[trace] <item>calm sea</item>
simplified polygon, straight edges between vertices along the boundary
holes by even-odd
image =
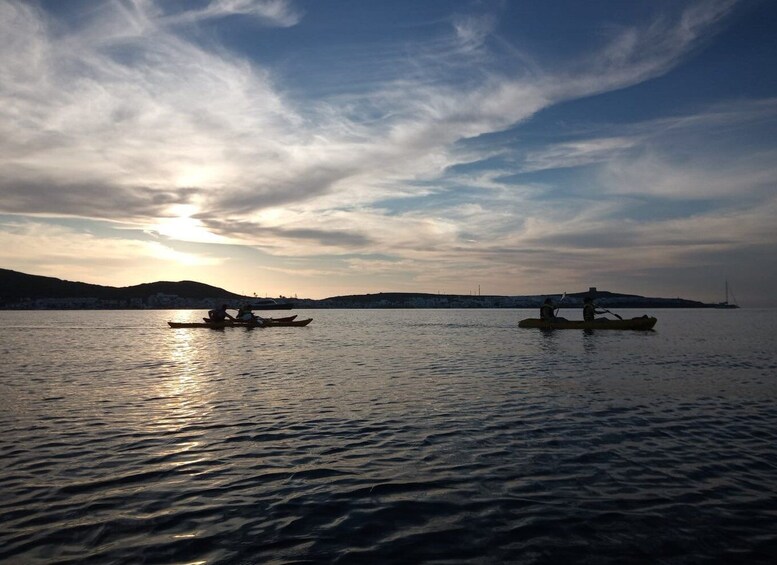
[[[0,312],[0,562],[5,563],[646,563],[774,563],[777,555],[777,310],[658,310],[655,332],[519,330],[517,321],[536,312],[515,310],[314,310],[293,312],[315,320],[308,327],[257,329],[169,329],[166,320],[198,320],[201,311]]]

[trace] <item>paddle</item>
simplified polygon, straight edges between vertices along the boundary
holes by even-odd
[[[609,313],[617,317],[618,319],[623,320],[623,318],[619,315],[607,309],[604,309],[604,312]]]
[[[563,301],[565,298],[567,293],[565,291],[562,295],[561,299],[560,299],[556,308],[554,311],[554,316],[557,316],[558,310],[560,309],[560,305]]]

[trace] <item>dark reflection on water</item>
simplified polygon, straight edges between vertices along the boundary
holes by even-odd
[[[629,563],[772,562],[777,550],[777,327],[769,311],[659,311],[656,332],[545,332],[517,329],[517,320],[534,313],[509,310],[406,310],[398,311],[311,311],[310,327],[219,331],[166,328],[166,319],[197,319],[198,312],[1,312],[0,449],[0,563],[155,563],[412,562]]]

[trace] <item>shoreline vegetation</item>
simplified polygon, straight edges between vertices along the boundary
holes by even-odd
[[[122,309],[207,309],[218,303],[225,303],[235,308],[244,303],[254,304],[256,310],[263,310],[262,303],[269,299],[232,293],[220,288],[192,281],[146,283],[127,287],[110,287],[27,274],[0,268],[0,310]],[[331,297],[323,299],[290,298],[281,296],[277,300],[299,309],[342,309],[353,308],[370,309],[393,308],[537,308],[548,295],[560,302],[560,293],[522,296],[436,294],[429,293],[382,292],[380,293]],[[598,290],[592,287],[586,291],[566,294],[560,305],[562,309],[582,307],[584,296],[591,296],[604,308],[716,308],[717,304],[678,298],[653,298]]]

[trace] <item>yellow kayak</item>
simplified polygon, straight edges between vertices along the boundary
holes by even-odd
[[[658,320],[654,317],[643,316],[637,318],[618,320],[597,320],[588,322],[581,320],[566,320],[548,321],[532,318],[521,320],[518,325],[522,328],[555,329],[598,329],[621,330],[651,330]]]

